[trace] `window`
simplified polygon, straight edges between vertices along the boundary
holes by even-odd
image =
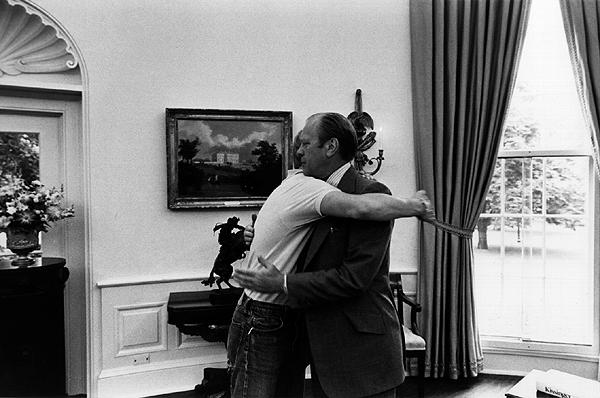
[[[475,264],[475,289],[480,333],[484,339],[494,338],[516,343],[531,342],[593,346],[594,325],[593,204],[594,199],[591,149],[576,90],[558,1],[534,0],[532,5],[528,27],[499,155],[484,209],[473,237]]]
[[[19,177],[28,182],[35,180],[39,180],[40,176],[39,163],[39,134],[33,133],[0,132],[0,176],[7,177]],[[7,254],[13,254],[6,247],[6,233],[0,231],[0,256]]]

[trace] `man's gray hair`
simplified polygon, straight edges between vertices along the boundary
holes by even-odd
[[[317,113],[310,116],[307,120],[315,120],[320,146],[328,140],[335,137],[339,143],[339,152],[343,160],[347,161],[351,161],[355,156],[358,143],[357,134],[351,122],[344,116],[338,113],[329,112],[325,113]]]

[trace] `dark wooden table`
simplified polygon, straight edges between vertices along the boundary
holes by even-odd
[[[208,291],[176,292],[170,293],[167,309],[168,313],[168,323],[176,326],[183,333],[191,335],[198,335],[208,341],[219,341],[226,343],[230,323],[237,301],[242,293],[242,289],[228,289],[216,290]],[[228,376],[225,368],[204,368],[204,377],[201,384],[196,385],[195,392],[198,397],[215,396],[220,393],[224,397],[228,396]]]
[[[202,336],[206,341],[219,341],[226,342],[229,325],[237,302],[242,292],[242,289],[224,289],[220,291],[216,290],[205,291],[175,292],[170,294],[168,305],[168,323],[177,326],[182,333],[190,335]],[[214,297],[223,297],[223,299],[215,302]]]
[[[0,396],[48,396],[64,394],[66,377],[65,364],[64,329],[64,300],[63,295],[64,287],[69,275],[65,259],[49,257],[36,259],[33,265],[22,267],[12,267],[8,258],[0,258],[0,318],[2,322],[0,329]]]

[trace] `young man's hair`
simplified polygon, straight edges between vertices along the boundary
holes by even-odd
[[[318,113],[309,117],[309,119],[315,119],[320,145],[322,145],[328,140],[335,137],[339,143],[339,153],[342,159],[346,161],[351,161],[355,155],[358,143],[356,131],[350,121],[345,117],[338,113],[329,112],[327,113]]]
[[[295,137],[293,143],[293,151],[292,155],[293,159],[293,166],[295,169],[301,167],[301,158],[298,154],[298,151],[301,145],[301,136],[302,130],[300,130]]]

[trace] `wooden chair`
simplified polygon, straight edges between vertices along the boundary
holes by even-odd
[[[422,311],[421,305],[410,299],[404,292],[402,287],[401,274],[398,272],[390,272],[390,285],[396,299],[398,316],[402,327],[402,335],[404,351],[404,358],[417,358],[418,368],[418,393],[420,398],[424,398],[425,370],[425,357],[426,343],[423,337],[420,336],[417,321],[417,313]],[[404,312],[403,310],[404,304],[408,305],[411,311],[410,320],[410,326],[406,326],[404,319]]]

